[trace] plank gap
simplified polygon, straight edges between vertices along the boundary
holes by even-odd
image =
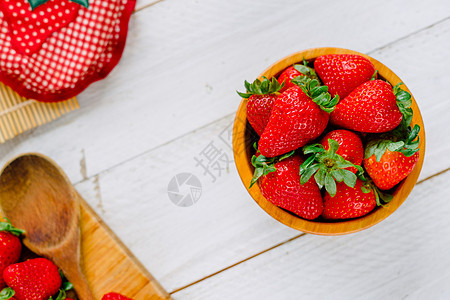
[[[378,51],[380,51],[390,46],[399,42],[407,39],[415,35],[433,28],[434,27],[449,20],[450,20],[450,16],[447,17],[442,19],[434,23],[422,28],[417,30],[397,39],[386,44],[380,47],[374,49],[367,52],[367,55],[370,55]]]
[[[169,293],[169,295],[172,295],[182,290],[192,286],[210,278],[230,269],[239,265],[256,257],[265,253],[281,246],[287,244],[304,236],[308,234],[304,233],[303,233],[301,234],[293,237],[287,240],[277,244],[269,248],[255,254],[247,258],[229,266],[202,278],[189,284],[175,290]]]

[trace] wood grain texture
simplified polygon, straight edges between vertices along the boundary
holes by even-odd
[[[151,151],[140,157],[76,185],[77,189],[102,218],[141,261],[167,291],[171,292],[238,262],[297,235],[297,231],[279,224],[257,207],[241,184],[232,160],[231,139],[227,145],[223,140],[231,133],[234,114],[175,141]],[[198,178],[202,186],[202,194],[197,203],[189,207],[179,207],[170,201],[168,193],[168,184],[174,176],[184,172],[191,173]],[[206,158],[200,154],[210,143],[225,154],[230,161],[227,167],[224,159],[221,173],[209,167],[216,180],[197,165],[195,157],[207,164]],[[186,193],[186,187],[180,187],[180,193]],[[170,168],[165,167],[170,164]]]
[[[123,59],[107,79],[93,85],[80,95],[81,109],[0,146],[0,162],[23,152],[38,151],[58,160],[74,183],[83,180],[77,188],[95,210],[162,284],[167,290],[172,291],[221,270],[297,235],[296,231],[279,224],[262,211],[248,195],[233,167],[213,185],[206,175],[202,180],[205,192],[196,206],[183,210],[170,203],[166,194],[168,180],[179,171],[201,172],[192,160],[220,131],[203,129],[206,125],[223,127],[221,118],[235,112],[240,100],[234,90],[243,88],[243,80],[255,78],[272,61],[301,49],[330,45],[353,49],[367,53],[392,68],[408,85],[420,106],[427,128],[427,152],[421,178],[427,177],[450,166],[447,156],[437,156],[447,151],[449,144],[439,142],[446,137],[442,130],[448,126],[448,101],[444,101],[450,61],[441,57],[449,47],[448,22],[427,28],[448,16],[448,0],[421,1],[286,1],[223,1],[166,0],[134,13],[130,25],[130,33]],[[365,250],[364,242],[376,247],[371,241],[357,240],[345,247],[346,240],[352,236],[330,238],[337,241],[328,246],[326,237],[313,237],[323,242],[307,248],[284,248],[271,250],[273,263],[253,258],[252,271],[240,268],[233,275],[244,284],[251,283],[247,289],[217,274],[217,281],[209,281],[174,295],[177,299],[198,299],[221,299],[234,292],[234,298],[242,298],[242,290],[247,297],[288,295],[306,279],[313,282],[326,274],[327,261],[321,266],[314,264],[299,275],[272,266],[279,260],[295,269],[307,266],[314,253],[309,253],[304,260],[291,258],[306,254],[304,250],[317,253],[318,259],[330,257],[335,247],[344,256],[353,248]],[[406,236],[416,220],[407,218],[397,226],[409,229],[395,236],[384,226],[393,220],[411,203],[410,198],[388,219],[367,232],[382,227],[386,238],[374,240],[385,247],[364,256],[375,261],[370,266],[385,262],[385,250],[395,253],[395,257],[424,246],[418,242],[409,248],[403,247],[410,239],[420,242],[430,229]],[[421,270],[430,270],[435,263],[432,248],[424,247],[422,253],[426,259],[419,268],[408,269],[422,258],[417,253],[413,259],[401,260],[396,266],[378,274],[396,280],[395,274],[411,270],[410,279],[416,277],[424,280]],[[374,294],[382,288],[375,273],[366,286]],[[352,260],[340,269],[346,273],[364,262]],[[341,288],[329,276],[323,291]],[[438,272],[428,272],[426,282],[440,277]],[[419,196],[424,198],[436,188],[429,186]],[[426,57],[426,67],[422,65],[423,55],[428,51],[433,54]],[[432,214],[440,225],[445,216]],[[399,236],[403,246],[399,251],[395,250]],[[342,259],[334,258],[331,262],[336,268]],[[362,275],[373,274],[371,269],[363,269]],[[311,242],[301,237],[298,245]],[[262,278],[259,285],[250,278]],[[322,15],[322,22],[317,22],[316,14]],[[314,32],[306,37],[304,28]],[[294,298],[302,292],[296,289]],[[331,274],[339,279],[338,271]],[[269,285],[275,279],[277,286]],[[411,197],[418,193],[414,188]],[[354,235],[366,235],[365,231]]]
[[[93,290],[95,296],[99,299],[106,293],[113,291],[121,293],[136,300],[170,299],[170,297],[153,277],[132,254],[90,207],[83,199],[81,205],[81,252],[84,259],[84,266],[87,278]]]
[[[385,207],[379,207],[367,215],[356,219],[337,222],[327,222],[309,221],[298,217],[274,205],[263,196],[259,188],[259,184],[247,189],[249,193],[258,204],[270,215],[285,225],[304,232],[325,235],[335,235],[353,233],[365,229],[378,223],[386,218],[396,210],[406,199],[412,190],[418,178],[423,164],[425,153],[425,130],[421,114],[413,95],[412,96],[413,119],[411,126],[419,125],[421,129],[419,135],[420,141],[419,160],[409,176],[398,186],[394,193],[394,197]],[[311,62],[321,55],[334,54],[355,54],[363,56],[369,59],[378,71],[379,76],[394,86],[401,82],[400,78],[387,67],[373,58],[358,52],[346,49],[325,47],[305,50],[290,55],[269,66],[258,78],[266,77],[270,79],[279,75],[282,71],[296,63],[301,63],[304,59]],[[237,112],[234,125],[233,136],[233,145],[235,162],[244,186],[248,187],[255,172],[251,162],[253,137],[248,129],[247,112],[247,99],[243,99]],[[404,83],[403,89],[410,92]]]
[[[95,300],[81,267],[80,258],[80,231],[79,222],[80,218],[79,197],[63,172],[57,165],[46,157],[31,152],[15,158],[4,167],[0,174],[0,203],[2,214],[16,227],[25,230],[23,244],[37,255],[48,258],[62,270],[67,278],[73,285],[78,297],[82,300]]]
[[[60,267],[70,282],[72,282],[80,299],[100,299],[105,293],[113,291],[119,292],[135,299],[169,299],[168,295],[145,269],[97,216],[73,188],[62,170],[52,161],[44,156],[35,153],[23,155],[15,159],[1,170],[0,193],[1,213],[10,220],[15,226],[27,230],[23,242],[26,246],[37,254],[47,257]],[[84,274],[84,278],[80,266],[80,257],[83,258]],[[81,212],[76,208],[81,206]]]
[[[307,235],[276,248],[173,295],[173,299],[235,299],[245,294],[245,299],[266,299],[269,294],[274,299],[349,299],[446,299],[450,291],[448,280],[450,273],[450,262],[448,258],[448,250],[450,246],[450,203],[448,199],[450,187],[447,183],[450,178],[450,172],[445,173],[418,185],[407,201],[389,218],[377,225],[361,232],[350,235],[330,237]]]
[[[10,142],[0,149],[1,161],[23,152],[37,151],[58,160],[74,183],[84,179],[80,166],[81,160],[85,162],[86,177],[95,175],[117,164],[135,157],[236,111],[240,100],[234,91],[243,87],[243,80],[255,78],[271,62],[288,54],[315,46],[326,46],[333,45],[365,52],[370,51],[410,34],[447,16],[447,2],[436,0],[425,3],[421,1],[386,1],[378,3],[367,1],[346,0],[338,3],[334,1],[322,1],[319,6],[316,1],[260,1],[257,6],[251,1],[195,1],[167,0],[137,12],[132,16],[127,46],[121,61],[115,70],[106,79],[94,84],[78,97],[81,109],[52,124],[39,129],[21,139]],[[305,40],[303,31],[298,31],[306,24],[313,24],[314,33]],[[324,22],[317,22],[314,14],[320,10]],[[190,74],[173,83],[174,75]],[[352,22],[341,22],[342,18],[351,16]],[[376,23],[375,19],[383,19],[383,23]],[[75,138],[67,138],[68,133]],[[442,64],[450,63],[446,59]]]
[[[81,205],[81,254],[84,259],[83,263],[86,276],[96,298],[99,299],[105,294],[112,291],[118,292],[133,298],[135,300],[149,300],[170,299],[170,297],[166,292],[154,278],[107,226],[89,206],[83,199]]]

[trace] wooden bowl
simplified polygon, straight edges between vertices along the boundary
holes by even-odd
[[[398,185],[391,202],[383,207],[378,207],[368,215],[355,219],[339,221],[309,221],[301,218],[278,207],[264,198],[257,183],[249,189],[249,185],[255,168],[251,165],[251,157],[253,153],[252,146],[257,137],[247,121],[247,115],[246,111],[247,99],[242,99],[236,115],[233,132],[233,147],[236,166],[242,181],[249,193],[262,209],[278,221],[292,228],[304,232],[321,235],[339,235],[357,232],[375,225],[389,216],[403,203],[413,188],[419,176],[423,163],[425,151],[425,134],[423,121],[416,100],[412,97],[412,108],[414,112],[412,124],[418,124],[421,128],[419,135],[420,139],[419,160],[411,174]],[[383,64],[367,55],[346,49],[325,47],[327,48],[315,48],[298,52],[281,59],[265,70],[259,77],[259,80],[264,76],[270,79],[274,76],[278,76],[284,69],[296,63],[302,63],[303,59],[311,62],[319,56],[327,54],[357,54],[368,58],[379,72],[379,78],[386,80],[393,86],[402,82],[398,76]],[[402,85],[403,89],[410,92],[406,85]]]

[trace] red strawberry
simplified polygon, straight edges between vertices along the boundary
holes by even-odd
[[[324,206],[323,217],[327,219],[344,219],[360,217],[369,213],[377,206],[376,192],[372,189],[366,194],[361,188],[364,182],[358,178],[354,188],[352,188],[343,183],[337,183],[337,194],[333,197],[326,193],[324,197]]]
[[[318,187],[312,179],[303,184],[300,183],[299,168],[304,161],[297,155],[286,158],[280,158],[273,164],[274,160],[261,155],[257,157],[255,155],[252,161],[255,167],[255,175],[252,181],[252,185],[259,178],[261,191],[264,197],[273,204],[292,212],[305,219],[315,219],[320,215],[323,209],[322,199],[320,191]],[[292,151],[289,155],[293,155]]]
[[[265,157],[274,157],[291,151],[303,146],[320,135],[326,127],[329,119],[329,113],[334,107],[338,99],[337,98],[331,99],[325,86],[319,86],[318,80],[312,80],[305,77],[299,77],[298,86],[293,86],[281,94],[275,101],[269,121],[260,139],[258,149]]]
[[[280,85],[284,82],[284,87],[279,91],[282,92],[295,85],[291,80],[299,76],[306,76],[312,79],[318,79],[318,78],[314,70],[314,69],[307,67],[307,63],[304,59],[303,65],[299,64],[294,65],[287,68],[279,75],[278,80],[278,81]]]
[[[20,257],[22,247],[21,242],[18,236],[25,231],[14,228],[9,222],[0,222],[0,290],[5,287],[5,283],[2,275],[5,268],[12,264],[17,263]]]
[[[363,83],[370,80],[375,73],[375,68],[371,62],[363,56],[351,54],[331,54],[329,55],[324,55],[317,58],[314,63],[314,67],[324,85],[328,86],[330,94],[333,96],[338,95],[341,100],[352,92],[357,87]]]
[[[129,298],[117,293],[111,292],[112,293],[105,294],[102,298],[102,300],[131,300],[133,299]]]
[[[356,165],[360,166],[362,162],[364,155],[364,151],[363,147],[362,142],[358,135],[353,132],[346,130],[341,129],[339,130],[335,130],[328,133],[323,137],[320,143],[327,150],[329,150],[329,146],[328,139],[331,139],[337,141],[339,145],[339,149],[335,153],[341,156],[346,160]],[[358,170],[354,167],[346,168],[354,173]]]
[[[386,150],[379,161],[376,160],[375,154],[364,160],[364,166],[367,172],[372,179],[376,186],[383,190],[389,190],[409,175],[418,161],[419,157],[419,152],[417,152],[411,156],[407,157],[403,153],[386,149]]]
[[[366,147],[365,156],[363,162],[367,172],[377,187],[383,190],[387,190],[392,188],[409,175],[418,161],[419,157],[419,139],[418,134],[420,130],[420,126],[416,125],[412,128],[403,123],[393,133],[393,138],[398,141],[383,139],[370,141]]]
[[[0,8],[8,24],[11,38],[11,42],[15,50],[24,55],[31,55],[40,49],[45,40],[55,32],[73,21],[76,17],[81,4],[86,5],[87,1],[83,0],[70,1],[66,0],[4,0],[0,2]]]
[[[277,97],[282,86],[278,84],[278,82],[274,77],[271,81],[264,77],[261,82],[258,78],[251,84],[245,81],[246,93],[237,92],[241,97],[248,99],[247,106],[247,118],[250,124],[259,136],[262,134],[267,124],[270,117],[274,102]]]
[[[282,72],[278,78],[278,81],[281,85],[283,82],[285,83],[283,88],[280,90],[283,91],[295,85],[295,84],[291,82],[291,80],[299,76],[304,75],[294,68],[294,66],[290,66]]]
[[[57,293],[61,285],[61,278],[57,266],[50,261],[44,258],[38,258],[11,265],[4,270],[3,275],[6,284],[15,291],[15,298],[18,300],[46,300],[53,295]]]
[[[401,90],[397,86],[393,89],[389,84],[381,80],[373,80],[362,84],[358,87],[345,98],[340,101],[331,115],[331,122],[336,125],[353,130],[362,132],[379,133],[391,131],[399,125],[402,119],[402,112],[409,109],[404,106],[410,106],[410,94],[408,100],[402,98],[405,92]]]

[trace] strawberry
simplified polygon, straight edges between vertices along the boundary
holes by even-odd
[[[318,79],[317,75],[313,69],[307,66],[307,63],[305,59],[302,66],[302,64],[296,64],[287,68],[279,75],[278,80],[278,81],[280,85],[284,83],[284,87],[279,91],[282,92],[295,85],[291,80],[299,76],[306,76],[312,79]]]
[[[324,85],[328,86],[330,94],[333,96],[338,95],[341,100],[352,92],[356,87],[369,80],[375,75],[375,68],[371,62],[363,56],[351,54],[332,54],[320,56],[314,61],[314,67]]]
[[[300,184],[299,168],[303,161],[297,154],[293,156],[294,150],[288,154],[275,158],[268,158],[262,155],[252,157],[252,162],[255,167],[255,173],[251,185],[253,185],[258,179],[260,182],[260,188],[263,195],[266,199],[275,205],[294,213],[303,218],[310,220],[317,218],[322,213],[323,207],[321,194],[319,188],[312,179],[304,184]]]
[[[384,191],[392,188],[405,178],[411,173],[419,158],[419,141],[418,134],[420,130],[419,126],[415,125],[413,129],[409,131],[408,137],[404,140],[397,141],[384,139],[370,141],[366,147],[365,156],[363,161],[364,167],[376,186]]]
[[[129,298],[117,293],[111,292],[112,293],[105,294],[102,298],[102,300],[131,300],[133,299]]]
[[[80,5],[88,6],[88,0],[74,0],[70,1],[66,0],[4,0],[0,2],[0,10],[3,14],[9,28],[11,39],[11,43],[16,51],[25,55],[31,55],[40,49],[45,40],[55,32],[73,21],[77,16]]]
[[[387,82],[380,80],[373,80],[362,84],[358,87],[345,98],[340,101],[330,116],[330,121],[334,124],[349,129],[362,132],[377,133],[381,133],[391,131],[399,125],[404,115],[411,113],[410,104],[411,106],[411,97],[409,93],[400,89],[398,84],[394,89]]]
[[[336,153],[341,156],[346,160],[356,165],[361,166],[364,155],[364,151],[361,139],[358,135],[351,131],[340,129],[338,130],[331,131],[324,136],[320,142],[320,143],[324,148],[325,150],[329,150],[329,145],[328,140],[331,139],[339,143],[339,147]],[[355,174],[358,170],[354,167],[347,168]]]
[[[247,106],[247,118],[250,124],[259,136],[262,134],[267,124],[270,117],[274,102],[278,95],[280,90],[284,86],[279,84],[275,77],[271,81],[264,77],[261,82],[258,78],[251,84],[245,81],[246,93],[237,92],[241,97],[248,99]]]
[[[37,258],[8,266],[3,272],[4,279],[7,285],[15,291],[15,298],[18,300],[46,300],[53,295],[57,293],[61,285],[61,278],[57,266],[50,261],[44,258]]]
[[[12,264],[17,263],[20,257],[22,247],[20,239],[17,237],[21,234],[25,232],[24,231],[13,227],[9,221],[7,222],[0,222],[0,290],[5,287],[5,283],[2,275],[5,268]]]
[[[339,98],[332,99],[325,86],[320,86],[318,81],[303,76],[293,80],[297,85],[290,88],[281,94],[275,101],[269,121],[259,141],[259,150],[265,157],[274,157],[283,154],[301,147],[321,135],[328,123],[329,118],[329,114],[334,108]]]
[[[377,205],[377,199],[375,193],[376,193],[372,188],[367,192],[363,191],[363,180],[357,179],[354,189],[343,183],[337,183],[337,194],[333,197],[327,192],[324,197],[324,206],[323,217],[327,219],[346,219],[360,217],[365,215],[372,211]]]

